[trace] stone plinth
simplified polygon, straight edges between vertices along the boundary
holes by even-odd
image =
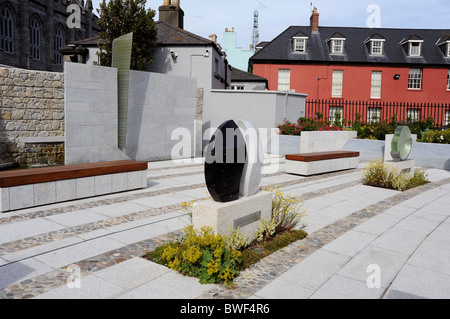
[[[254,233],[261,219],[267,219],[271,217],[272,209],[272,203],[273,193],[261,191],[250,197],[243,197],[235,201],[224,203],[217,202],[211,199],[193,207],[193,224],[196,230],[206,226],[211,227],[216,234],[227,235],[231,226],[235,229],[240,228],[241,232],[243,236],[249,235],[249,243],[255,238]]]
[[[409,173],[409,177],[413,177],[414,176],[415,166],[415,160],[398,161],[394,161],[393,160],[389,161],[385,161],[385,165],[386,164],[393,169],[397,169],[399,173],[403,171]]]

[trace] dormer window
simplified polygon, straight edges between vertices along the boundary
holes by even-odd
[[[307,42],[308,36],[304,33],[302,31],[298,31],[292,38],[292,49],[294,53],[298,53],[302,54],[306,53],[307,46]]]
[[[332,54],[344,54],[344,50],[345,42],[346,39],[345,36],[339,33],[335,33],[330,37],[328,41],[331,55]]]
[[[306,51],[306,38],[295,38],[293,39],[294,47],[294,52],[297,53],[305,53]]]
[[[406,52],[409,57],[418,57],[422,56],[422,49],[423,39],[418,36],[414,34],[406,38],[406,39],[402,40],[400,44],[403,46]]]
[[[365,46],[366,45],[369,55],[374,56],[383,56],[384,54],[384,50],[385,38],[379,34],[378,33],[374,33],[368,38],[364,41]]]
[[[344,40],[342,39],[333,39],[331,46],[333,55],[334,54],[342,54],[343,52]]]
[[[440,38],[436,44],[444,56],[446,58],[450,58],[450,34],[442,38]]]
[[[384,40],[371,40],[370,47],[370,54],[373,55],[383,55],[384,44]]]
[[[414,56],[416,57],[421,56],[421,50],[422,42],[416,41],[411,41],[409,44],[409,56]]]

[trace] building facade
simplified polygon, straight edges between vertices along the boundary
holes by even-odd
[[[72,42],[97,35],[99,31],[97,23],[97,18],[93,13],[92,5],[88,4],[86,10],[80,10],[81,14],[80,28],[69,28],[67,22],[68,17],[73,13],[68,11],[68,5],[79,3],[84,7],[85,0],[0,0],[0,64],[26,69],[41,70],[59,72],[63,70],[63,56],[58,49]]]
[[[269,90],[291,91],[307,93],[309,99],[315,99],[335,101],[350,101],[421,103],[450,103],[450,30],[412,29],[392,29],[382,28],[378,29],[341,27],[319,27],[319,13],[314,9],[310,26],[292,26],[255,54],[250,60],[250,67],[253,73],[268,79]]]
[[[233,28],[230,30],[227,28],[223,34],[223,44],[222,42],[223,49],[227,55],[227,58],[230,64],[235,68],[242,70],[247,71],[248,69],[249,58],[254,54],[253,48],[250,46],[248,51],[242,48],[237,46],[237,34]]]

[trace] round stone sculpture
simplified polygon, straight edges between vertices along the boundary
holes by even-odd
[[[391,149],[391,155],[394,160],[406,161],[410,154],[412,147],[412,140],[410,128],[406,126],[399,126],[396,130],[394,136],[392,140]]]
[[[247,152],[246,160],[243,171],[240,184],[240,195],[246,197],[252,196],[257,193],[262,178],[261,171],[264,161],[264,156],[261,139],[257,130],[250,121],[243,120],[239,120],[237,124],[243,134],[246,144],[246,154]]]
[[[213,135],[206,149],[205,160],[205,175],[206,185],[209,192],[214,201],[221,202],[230,202],[239,199],[241,179],[246,160],[246,147],[244,138],[240,130],[237,125],[233,120],[229,120],[220,125]]]

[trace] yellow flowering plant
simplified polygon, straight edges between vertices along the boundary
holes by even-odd
[[[187,226],[184,230],[185,234],[183,242],[171,242],[162,246],[159,259],[154,261],[167,265],[170,268],[179,272],[186,276],[199,277],[201,284],[207,284],[221,282],[228,284],[236,277],[242,263],[242,253],[234,249],[227,249],[224,238],[219,234],[215,235],[210,227],[203,227],[200,231],[195,230],[193,226]]]

